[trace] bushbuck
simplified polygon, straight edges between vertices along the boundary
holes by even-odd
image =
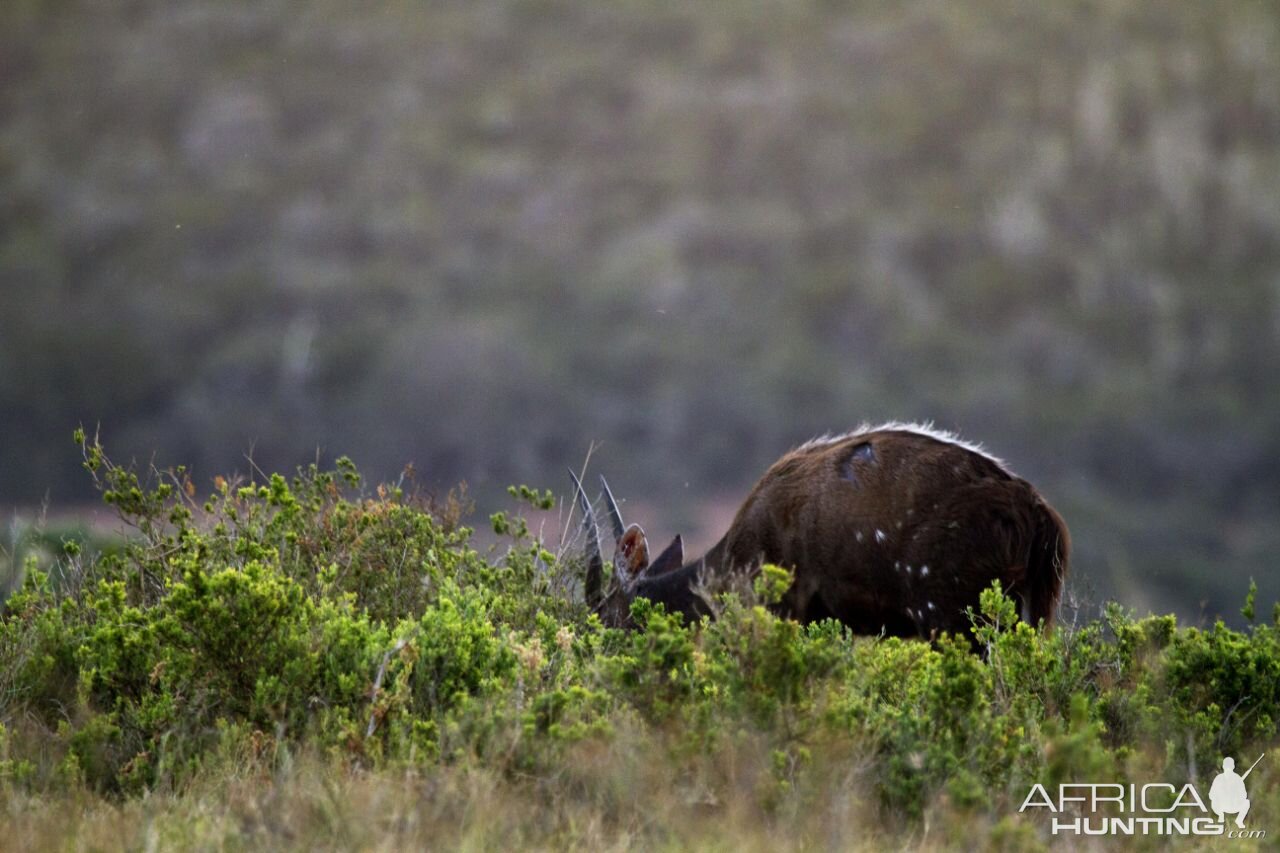
[[[751,573],[766,561],[794,571],[794,582],[776,610],[803,623],[834,617],[857,633],[930,638],[941,632],[968,633],[971,626],[965,609],[977,606],[980,593],[997,580],[1020,604],[1021,619],[1033,625],[1051,626],[1068,566],[1070,543],[1065,521],[1030,484],[1011,473],[1005,464],[976,446],[928,425],[891,423],[807,442],[775,462],[753,488],[724,536],[701,558],[685,564],[680,535],[651,562],[646,536],[638,524],[626,525],[603,476],[604,497],[615,542],[612,577],[606,590],[599,538],[590,500],[571,471],[587,534],[586,599],[607,625],[628,626],[631,600],[640,595],[690,619],[713,612],[703,584],[737,571]]]

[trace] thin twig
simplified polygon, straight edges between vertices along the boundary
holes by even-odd
[[[370,697],[371,706],[376,703],[391,657],[401,651],[416,634],[416,630],[402,638],[388,651],[384,655],[375,678]],[[371,737],[376,729],[378,720],[377,706],[371,708],[371,713],[366,732],[366,738]]]

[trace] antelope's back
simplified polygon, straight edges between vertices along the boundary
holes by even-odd
[[[725,544],[728,562],[745,567],[762,559],[794,568],[797,579],[783,608],[801,620],[836,617],[859,632],[925,636],[936,630],[963,631],[969,627],[964,608],[977,605],[978,594],[996,579],[1023,601],[1026,620],[1050,622],[1066,567],[1067,535],[1060,518],[1028,483],[1012,474],[1001,461],[944,433],[897,425],[813,441],[782,457],[756,484],[727,534]],[[1055,576],[1044,577],[1046,559]]]

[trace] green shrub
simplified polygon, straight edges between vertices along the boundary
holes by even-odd
[[[987,821],[992,845],[1019,846],[1035,832],[1013,814],[1030,786],[1085,779],[1182,781],[1228,754],[1262,752],[1275,737],[1280,691],[1280,628],[1180,628],[1172,617],[1135,618],[1112,605],[1103,619],[1042,634],[1017,620],[1014,605],[996,586],[982,594],[970,637],[940,637],[933,642],[856,637],[834,620],[803,626],[769,611],[791,584],[789,572],[767,565],[750,589],[721,596],[718,619],[690,625],[643,599],[632,604],[635,631],[607,630],[581,602],[574,561],[555,558],[520,519],[503,516],[506,553],[481,555],[456,512],[384,486],[366,494],[351,464],[240,485],[221,480],[202,504],[182,471],[139,475],[110,463],[100,446],[81,437],[87,468],[137,534],[118,549],[62,557],[58,585],[35,566],[5,603],[0,623],[0,789],[11,792],[99,791],[126,798],[147,792],[186,790],[211,773],[286,773],[298,754],[320,755],[354,772],[475,773],[557,803],[584,802],[599,820],[624,821],[665,789],[671,816],[731,798],[821,844],[820,814],[841,791],[887,826],[913,827],[943,819],[958,840],[972,821]],[[514,497],[544,507],[548,496],[525,488]]]

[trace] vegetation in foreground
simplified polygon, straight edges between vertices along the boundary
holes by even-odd
[[[477,551],[457,501],[424,502],[402,484],[366,491],[350,463],[240,484],[220,480],[203,502],[182,470],[140,476],[109,461],[98,443],[78,433],[89,472],[137,535],[113,551],[91,556],[72,540],[47,572],[32,562],[21,586],[4,602],[0,633],[0,810],[5,840],[21,849],[188,848],[270,849],[535,846],[768,848],[896,846],[1029,849],[1051,843],[1044,819],[1017,813],[1031,785],[1079,781],[1207,783],[1223,755],[1254,755],[1274,744],[1280,693],[1280,609],[1258,625],[1252,593],[1245,605],[1248,630],[1181,628],[1169,615],[1136,620],[1112,606],[1100,621],[1062,626],[1047,638],[1016,622],[1011,603],[993,588],[973,618],[981,655],[963,638],[927,643],[852,637],[835,622],[803,626],[773,617],[766,608],[789,583],[785,571],[767,568],[749,589],[722,595],[718,620],[692,626],[639,602],[634,633],[607,629],[581,604],[578,565],[537,542],[521,518],[495,514],[491,525],[509,543],[501,553]],[[1264,760],[1250,780],[1252,826],[1267,827],[1280,812],[1274,770]],[[514,495],[545,508],[552,496],[521,488]]]

